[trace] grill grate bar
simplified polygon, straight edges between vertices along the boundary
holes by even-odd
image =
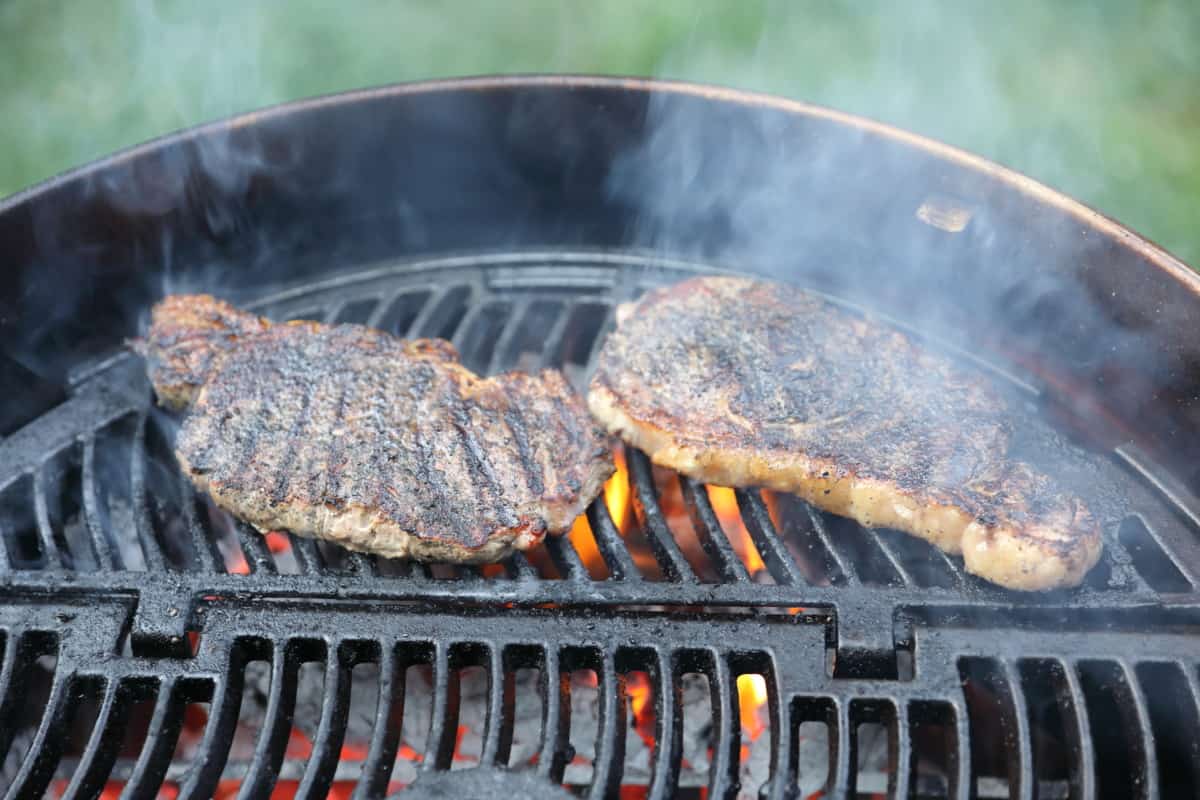
[[[223,673],[211,683],[213,699],[208,721],[197,754],[183,781],[178,797],[182,800],[202,800],[212,795],[227,760],[239,714],[243,691],[244,675],[244,664],[240,654],[234,651]]]
[[[431,717],[431,721],[426,750],[421,767],[425,771],[450,769],[456,741],[456,732],[459,707],[459,684],[456,676],[452,675],[449,646],[439,640],[434,651],[433,667],[434,696]]]
[[[1009,779],[1011,796],[1023,800],[1032,800],[1036,789],[1036,779],[1033,762],[1033,749],[1028,714],[1028,706],[1018,670],[1011,661],[1005,660],[1003,664],[1002,680],[1006,683],[1012,706],[1011,720],[1014,742],[1010,742],[1010,759],[1015,757],[1017,763],[1010,765]]]
[[[769,719],[771,743],[768,780],[759,790],[759,796],[777,800],[787,797],[795,792],[794,786],[789,786],[789,775],[794,774],[787,768],[793,745],[793,730],[789,720],[785,719],[787,712],[780,689],[779,676],[773,662],[764,677],[767,693],[767,710]]]
[[[215,538],[208,533],[200,523],[199,508],[199,498],[185,475],[181,471],[177,478],[182,499],[184,523],[189,532],[193,550],[195,554],[197,570],[204,573],[213,573],[217,571],[217,564],[223,565],[223,560],[216,546]]]
[[[121,566],[119,553],[115,551],[102,519],[96,473],[96,441],[94,435],[89,435],[84,439],[81,463],[81,484],[83,508],[86,526],[89,533],[99,569],[103,571],[116,569]],[[5,549],[0,540],[0,554]],[[0,568],[6,565],[0,564]]]
[[[121,743],[121,736],[128,713],[132,693],[128,684],[112,680],[107,680],[100,707],[81,759],[75,768],[75,773],[62,796],[63,800],[75,800],[81,798],[95,797],[99,795],[116,759]]]
[[[626,457],[634,490],[633,495],[635,512],[642,523],[647,539],[664,575],[671,581],[686,583],[697,583],[696,578],[667,525],[658,502],[649,460],[642,452],[632,449],[626,449]]]
[[[560,361],[558,357],[559,349],[562,345],[565,331],[575,311],[577,304],[563,304],[559,309],[554,320],[547,333],[540,351],[537,365],[539,369],[545,368]]]
[[[488,644],[487,679],[488,693],[485,723],[485,734],[479,760],[480,766],[507,765],[512,744],[515,687],[511,676],[505,670],[503,651],[498,646]]]
[[[1147,700],[1140,683],[1131,665],[1122,658],[1119,663],[1129,697],[1132,701],[1137,718],[1137,728],[1140,735],[1140,743],[1144,776],[1142,781],[1143,797],[1147,800],[1156,800],[1160,797],[1159,776],[1155,738]]]
[[[308,765],[295,795],[296,799],[323,798],[327,795],[333,780],[345,733],[349,712],[350,690],[350,668],[344,651],[340,648],[330,645],[327,650],[324,684],[324,697],[319,724]]]
[[[563,575],[564,579],[574,582],[581,582],[589,579],[587,571],[568,536],[550,536],[545,538],[544,544],[553,562]]]
[[[374,576],[376,573],[375,557],[357,551],[347,550],[345,553],[346,560],[350,570],[354,573],[363,576]]]
[[[758,492],[739,489],[735,494],[744,524],[768,571],[778,585],[807,585],[806,581],[787,549],[773,523],[765,503]]]
[[[271,655],[271,672],[266,709],[258,741],[250,764],[239,791],[238,797],[244,800],[269,796],[276,782],[286,749],[294,713],[299,666],[289,647],[282,641],[274,644]]]
[[[367,758],[363,764],[361,775],[351,800],[364,800],[384,796],[392,772],[401,736],[404,710],[405,680],[406,663],[396,657],[396,646],[385,646],[380,650],[378,699]]]
[[[905,566],[892,545],[877,529],[861,526],[868,536],[883,555],[889,567],[905,586],[912,586],[916,584],[911,574]]]
[[[155,536],[149,509],[150,499],[146,484],[147,456],[146,438],[149,414],[146,410],[138,416],[131,453],[131,488],[134,526],[146,566],[148,571],[162,573],[166,568],[164,556]]]
[[[851,561],[843,556],[840,550],[834,544],[825,520],[821,511],[806,503],[804,507],[814,532],[829,555],[833,560],[848,585],[855,586],[860,584],[859,576]]]
[[[11,571],[11,566],[6,542],[10,540],[2,519],[0,519],[0,573],[7,573]]]
[[[234,527],[239,544],[244,554],[248,568],[251,574],[261,573],[271,575],[277,572],[275,562],[268,548],[262,535],[257,532],[246,523],[231,517],[231,522]]]
[[[1064,727],[1068,741],[1068,750],[1077,756],[1071,760],[1073,789],[1082,797],[1094,797],[1096,792],[1096,777],[1095,758],[1091,741],[1090,724],[1086,701],[1080,683],[1075,662],[1060,665],[1065,679],[1064,685],[1066,696],[1059,698],[1059,702],[1071,719]]]
[[[857,754],[857,738],[853,729],[849,713],[849,700],[839,699],[834,703],[827,721],[831,752],[829,781],[827,785],[832,787],[832,795],[836,797],[855,797]]]
[[[953,748],[949,756],[947,765],[948,785],[954,787],[950,796],[964,799],[972,796],[973,788],[971,769],[971,746],[969,722],[966,704],[962,697],[952,698],[954,721],[954,733]]]
[[[296,559],[300,572],[306,574],[319,574],[322,570],[322,561],[318,547],[313,539],[288,532],[287,536],[293,553]]]
[[[47,494],[48,488],[46,471],[48,467],[48,462],[43,462],[34,473],[33,486],[36,525],[43,555],[46,563],[46,568],[52,570],[60,570],[63,566],[63,560],[53,534],[53,527],[49,517]]]
[[[628,550],[601,497],[597,502],[593,502],[587,511],[587,518],[598,549],[609,571],[612,580],[641,581],[643,577]]]
[[[653,798],[666,798],[672,796],[678,787],[682,753],[683,721],[681,676],[675,668],[671,655],[666,650],[656,649],[656,659],[652,672],[653,687],[656,705],[655,738],[650,789],[648,795]]]
[[[736,795],[739,783],[740,721],[736,680],[723,656],[715,652],[709,652],[709,679],[712,701],[713,723],[714,728],[709,793],[709,798],[731,798]]]
[[[679,479],[683,497],[697,537],[702,547],[716,567],[720,577],[724,582],[744,583],[750,581],[750,576],[745,566],[734,550],[713,509],[704,485],[681,475]]]
[[[62,670],[56,670],[42,718],[23,763],[4,796],[5,800],[28,797],[41,797],[52,778],[61,754],[66,728],[73,708],[69,701],[76,679]]]
[[[543,706],[542,743],[536,768],[537,774],[555,783],[561,783],[566,764],[570,725],[570,712],[571,706],[569,676],[562,673],[559,652],[553,647],[547,647],[544,653],[540,678]]]
[[[518,551],[513,553],[508,560],[507,568],[511,577],[517,580],[526,581],[530,581],[537,580],[538,574],[524,554]]]
[[[120,800],[149,800],[155,797],[166,773],[182,727],[184,706],[180,688],[169,676],[159,684],[156,698],[144,744],[128,780],[120,796]]]
[[[915,782],[916,755],[913,747],[907,703],[889,699],[888,703],[891,713],[888,722],[889,731],[888,744],[889,749],[888,760],[889,769],[888,784],[888,796],[896,798],[908,798],[910,794],[910,784]]]
[[[513,340],[521,329],[521,325],[533,305],[533,301],[527,297],[522,297],[513,306],[495,343],[485,371],[485,375],[494,375],[507,366],[505,362],[508,353],[511,349]]]
[[[605,648],[599,665],[601,697],[598,718],[599,727],[589,797],[595,800],[615,796],[619,792],[624,766],[626,724],[626,702],[625,679],[617,670],[612,649]]]
[[[0,720],[16,720],[18,704],[21,693],[22,673],[27,659],[22,635],[11,632],[0,638],[0,644],[3,644],[3,658],[0,664]],[[1,724],[0,729],[0,764],[3,764],[8,754],[12,739],[16,732],[14,724]]]

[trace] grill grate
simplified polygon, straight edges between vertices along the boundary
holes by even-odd
[[[421,772],[456,768],[465,669],[485,675],[478,757],[483,764],[509,764],[520,695],[535,694],[540,710],[535,773],[603,798],[637,784],[651,797],[686,796],[706,774],[707,797],[808,794],[825,781],[831,793],[886,792],[894,796],[1085,796],[1199,787],[1196,632],[1199,606],[1194,508],[1183,494],[1159,485],[1130,448],[1068,468],[1088,477],[1107,523],[1105,560],[1079,590],[1025,596],[995,588],[964,574],[960,561],[897,532],[867,530],[788,498],[754,491],[715,490],[661,471],[637,452],[624,453],[626,505],[596,501],[573,533],[494,568],[417,565],[369,557],[284,534],[261,537],[198,497],[179,473],[170,452],[171,420],[153,409],[140,362],[123,353],[78,369],[69,399],[0,444],[0,631],[0,720],[0,774],[10,798],[54,792],[94,798],[113,780],[125,797],[153,797],[166,780],[183,797],[210,797],[238,771],[241,797],[267,796],[280,780],[302,797],[325,796],[341,777],[356,667],[372,664],[375,698],[354,797],[377,797]],[[362,322],[401,334],[451,337],[472,369],[489,372],[558,364],[581,386],[616,304],[688,269],[627,258],[559,255],[465,259],[376,269],[333,282],[276,293],[256,306],[273,317]],[[406,673],[416,664],[429,670],[432,697],[421,750],[406,758]],[[312,717],[311,757],[289,755],[303,667],[322,664],[321,702]],[[590,764],[576,764],[579,686],[571,674],[595,672],[595,743]],[[739,676],[763,678],[765,733],[751,742],[740,723]],[[706,772],[687,759],[689,699],[707,684]],[[250,684],[261,689],[262,712],[246,761],[229,760]],[[649,684],[653,723],[640,741],[629,686]],[[202,735],[187,721],[188,707],[209,704]],[[145,741],[123,742],[129,720],[143,717]],[[25,708],[31,686],[45,691],[45,703]],[[816,772],[827,741],[826,777]]]

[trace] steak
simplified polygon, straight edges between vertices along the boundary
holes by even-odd
[[[149,376],[162,405],[188,410],[175,444],[179,463],[190,479],[218,505],[262,531],[281,529],[383,556],[474,563],[494,561],[566,530],[598,494],[613,470],[609,442],[560,373],[549,369],[535,375],[512,373],[482,379],[461,365],[452,344],[443,340],[402,340],[365,326],[308,322],[272,323],[209,296],[168,296],[154,308],[149,334],[134,347],[147,357]]]
[[[1010,435],[1017,420],[997,390],[982,377],[919,345],[899,331],[867,319],[796,288],[743,278],[705,277],[654,290],[618,311],[618,326],[603,346],[587,399],[592,412],[613,433],[648,453],[653,462],[704,482],[737,487],[759,486],[797,494],[812,505],[869,526],[899,529],[963,557],[967,571],[1007,588],[1032,591],[1077,585],[1098,559],[1102,546],[1099,524],[1081,500],[1063,491],[1050,476],[1009,456]]]

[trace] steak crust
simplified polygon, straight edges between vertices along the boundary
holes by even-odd
[[[296,322],[275,324],[206,295],[167,297],[154,308],[149,335],[134,346],[147,357],[149,375],[162,405],[188,410],[177,439],[176,456],[189,478],[218,505],[263,531],[282,529],[383,556],[466,563],[490,562],[537,544],[547,534],[561,534],[599,493],[613,469],[608,441],[559,372],[548,369],[535,376],[515,373],[483,379],[459,364],[453,345],[443,340],[402,340],[363,326]]]
[[[1077,585],[1099,557],[1102,546],[1099,524],[1081,500],[1062,491],[1048,475],[1007,456],[1014,416],[987,380],[924,348],[895,329],[869,321],[796,288],[741,278],[706,277],[655,290],[618,311],[618,327],[603,346],[587,399],[592,412],[614,434],[649,454],[653,462],[705,482],[736,487],[758,486],[796,494],[817,507],[870,526],[900,529],[963,557],[967,571],[1010,589],[1041,590]]]

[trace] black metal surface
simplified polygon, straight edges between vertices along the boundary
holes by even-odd
[[[265,798],[277,782],[296,705],[296,674],[302,660],[324,663],[324,691],[311,756],[297,783],[297,796],[324,796],[337,773],[355,664],[379,663],[379,701],[356,798],[382,797],[394,768],[404,707],[404,666],[427,662],[433,670],[433,703],[422,769],[439,773],[452,767],[460,702],[457,670],[477,664],[489,679],[483,763],[505,764],[513,727],[512,675],[523,666],[541,670],[542,744],[534,772],[557,783],[572,760],[569,672],[594,669],[598,683],[596,756],[587,796],[615,797],[625,779],[626,677],[633,670],[652,675],[656,721],[649,796],[670,797],[680,789],[680,682],[684,674],[704,674],[712,693],[710,797],[748,796],[738,705],[737,675],[763,674],[769,694],[770,778],[761,788],[766,797],[786,797],[804,783],[796,753],[803,721],[822,720],[830,730],[829,793],[852,795],[858,774],[860,724],[880,724],[888,731],[893,795],[964,796],[1007,788],[1015,796],[1091,796],[1116,746],[1143,797],[1175,796],[1175,786],[1197,786],[1197,633],[1200,629],[1194,509],[1147,478],[1129,451],[1088,457],[1107,524],[1104,561],[1078,590],[1029,595],[1006,592],[964,574],[960,561],[901,534],[866,530],[788,500],[773,511],[756,491],[737,492],[741,519],[765,566],[752,576],[703,487],[656,472],[641,454],[628,453],[634,523],[622,532],[599,500],[588,512],[588,533],[604,565],[589,564],[568,537],[506,563],[500,576],[473,569],[415,566],[351,554],[290,536],[268,544],[197,497],[178,473],[169,450],[171,420],[153,409],[139,360],[121,353],[77,368],[68,400],[0,444],[0,628],[3,632],[0,719],[25,719],[17,709],[40,654],[58,655],[44,707],[27,714],[31,735],[5,797],[34,796],[58,779],[72,796],[93,796],[120,764],[127,797],[153,796],[168,776],[184,797],[209,797],[224,775],[249,660],[271,662],[265,713],[240,796]],[[653,284],[693,273],[694,267],[632,257],[560,253],[513,255],[379,266],[350,277],[260,297],[255,306],[274,317],[361,321],[408,335],[449,335],[474,369],[494,371],[556,363],[578,382],[586,374],[613,306]],[[187,702],[211,704],[198,754],[183,774],[170,773]],[[134,703],[153,704],[145,740],[132,758],[117,758],[121,721]],[[80,693],[99,697],[99,711],[76,754],[63,752]],[[935,778],[926,769],[929,730],[937,731]],[[0,764],[16,730],[0,724]],[[1126,727],[1115,739],[1110,730],[1114,713]]]

